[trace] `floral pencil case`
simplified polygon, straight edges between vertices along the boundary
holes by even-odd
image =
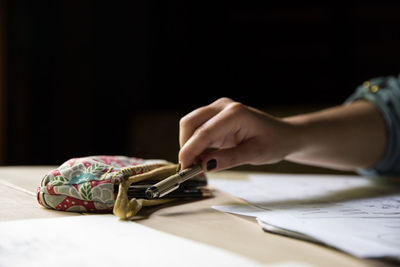
[[[173,198],[148,199],[144,198],[128,198],[128,191],[131,185],[147,182],[157,182],[177,172],[177,165],[168,162],[164,160],[147,160],[138,158],[121,156],[89,156],[91,157],[74,158],[67,161],[57,168],[46,174],[42,180],[41,184],[37,191],[37,200],[43,206],[50,209],[75,212],[106,213],[113,211],[115,215],[123,219],[127,219],[131,218],[137,214],[143,206],[151,206],[171,202]],[[205,177],[201,175],[200,179],[205,181]]]

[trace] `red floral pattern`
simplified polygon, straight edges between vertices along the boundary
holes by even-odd
[[[65,211],[86,212],[108,212],[112,211],[115,199],[114,192],[114,184],[119,182],[129,176],[140,174],[165,165],[170,164],[163,160],[146,160],[134,157],[116,156],[95,156],[70,159],[56,169],[49,172],[42,180],[41,185],[37,191],[37,199],[39,204],[47,208]]]

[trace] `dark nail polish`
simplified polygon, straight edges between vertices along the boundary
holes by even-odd
[[[216,159],[212,159],[208,161],[207,164],[207,170],[209,171],[215,169],[217,165],[217,163]]]

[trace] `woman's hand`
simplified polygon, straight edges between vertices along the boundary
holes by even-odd
[[[180,141],[181,149],[178,157],[184,169],[195,163],[201,163],[204,170],[221,170],[244,164],[250,164],[257,165],[277,162],[284,159],[298,163],[343,170],[352,170],[373,166],[381,159],[384,154],[387,142],[386,126],[382,115],[373,103],[363,100],[356,101],[351,104],[338,106],[312,113],[299,115],[282,119],[276,118],[258,110],[244,105],[227,98],[221,98],[209,105],[195,110],[181,119],[180,126]]]
[[[277,162],[281,160],[291,152],[295,150],[299,143],[298,141],[294,140],[295,126],[280,119],[271,116],[254,108],[243,105],[228,98],[221,98],[211,104],[197,109],[182,118],[180,122],[180,143],[181,149],[179,155],[179,159],[184,169],[195,163],[201,163],[204,170],[218,170],[225,169],[244,164],[251,164],[256,165]]]

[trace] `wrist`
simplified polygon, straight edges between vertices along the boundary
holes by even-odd
[[[310,144],[309,137],[307,133],[308,126],[309,122],[306,116],[302,115],[297,115],[299,116],[295,116],[284,118],[283,117],[283,121],[287,124],[289,129],[288,133],[287,140],[290,140],[289,150],[284,159],[290,161],[301,156]]]

